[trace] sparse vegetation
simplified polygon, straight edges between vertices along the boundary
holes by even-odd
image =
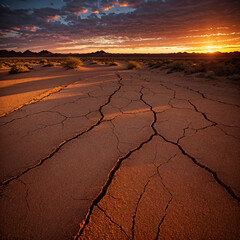
[[[45,64],[44,63],[43,67],[48,67],[57,66],[59,64],[56,62],[49,62]]]
[[[20,73],[29,72],[30,70],[26,65],[18,64],[14,65],[13,65],[10,70],[9,73],[12,74]]]
[[[28,64],[24,64],[24,66],[25,66],[30,70],[32,70],[33,69],[32,65]]]
[[[103,65],[105,64],[105,62],[101,60],[102,61],[98,60],[92,60],[94,59],[90,60],[91,65],[92,64]]]
[[[81,65],[83,64],[81,60],[78,58],[72,57],[68,57],[70,58],[67,58],[65,62],[63,64],[64,67],[68,69],[72,69],[77,68]]]
[[[200,77],[213,79],[217,77],[223,77],[223,76],[227,77],[232,80],[240,79],[240,59],[226,59],[204,60],[199,59],[189,60],[167,60],[163,59],[165,60],[160,60],[148,62],[148,66],[152,69],[159,68],[162,70],[168,70],[167,73],[169,74],[175,72],[183,72],[188,75],[191,74],[196,74],[196,77]]]
[[[42,59],[39,61],[41,62],[39,63],[44,65],[48,63],[48,60],[46,59]]]
[[[142,68],[140,64],[138,62],[134,61],[129,61],[128,64],[128,69],[141,69]]]
[[[187,75],[195,74],[193,76],[212,79],[220,77],[224,77],[235,81],[240,80],[240,59],[239,55],[234,56],[228,55],[225,56],[221,55],[221,58],[217,56],[202,56],[200,55],[185,59],[180,57],[176,53],[176,58],[172,57],[172,59],[160,58],[148,56],[142,58],[138,57],[124,56],[117,57],[80,57],[82,58],[72,57],[67,58],[63,57],[37,57],[32,58],[28,57],[16,58],[0,58],[0,68],[3,70],[10,70],[11,73],[24,72],[31,70],[33,66],[41,64],[45,67],[49,67],[59,65],[63,65],[67,68],[75,68],[81,65],[83,60],[84,62],[100,65],[116,66],[120,63],[116,61],[124,61],[128,62],[128,69],[138,69],[142,66],[147,66],[152,69],[166,70],[164,71],[169,74],[176,72],[181,72]]]
[[[115,61],[113,61],[109,62],[109,65],[112,66],[118,66],[119,64],[119,63]]]

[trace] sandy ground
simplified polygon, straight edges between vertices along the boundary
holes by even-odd
[[[0,239],[45,239],[122,239],[240,239],[240,163],[240,112],[239,85],[227,81],[199,79],[192,76],[185,77],[179,73],[168,75],[158,70],[124,70],[125,66],[116,67],[98,66],[85,66],[78,70],[65,70],[59,67],[36,68],[33,72],[13,75],[1,71],[0,92],[1,111],[0,128],[1,140],[0,149],[1,158]]]

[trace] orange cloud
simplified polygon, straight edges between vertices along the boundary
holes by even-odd
[[[92,13],[97,14],[100,12],[98,10],[94,10],[93,12],[92,10]]]
[[[102,8],[103,11],[108,11],[115,6],[113,5],[105,7]]]
[[[128,3],[127,2],[119,4],[120,7],[127,7],[128,5]]]
[[[58,15],[56,15],[54,16],[49,17],[45,20],[48,22],[56,22],[54,21],[60,18],[60,16]]]
[[[80,15],[79,14],[87,13],[88,11],[88,9],[82,9],[82,10],[74,12],[74,14]]]
[[[23,30],[26,30],[32,32],[36,32],[37,28],[36,26],[32,26],[32,27],[27,26],[23,28],[25,29]]]

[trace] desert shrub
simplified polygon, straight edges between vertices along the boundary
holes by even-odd
[[[90,64],[98,64],[98,61],[94,60],[90,60]]]
[[[194,76],[200,78],[204,78],[215,79],[216,76],[214,72],[212,71],[209,71],[205,72],[201,72]]]
[[[44,65],[48,63],[48,60],[46,59],[41,59],[40,62],[40,64],[44,64]]]
[[[32,70],[33,69],[32,65],[28,64],[24,64],[24,66],[25,66],[30,70]]]
[[[78,58],[74,57],[70,57],[68,58],[67,58],[65,62],[63,64],[65,68],[69,69],[73,69],[79,67],[81,64],[82,66],[82,61]]]
[[[170,74],[168,73],[179,72],[184,71],[187,67],[188,64],[186,62],[180,61],[175,61],[166,65],[168,69],[169,68],[170,70],[166,73]]]
[[[107,63],[111,66],[118,66],[120,64],[118,62],[114,61]]]
[[[90,60],[91,65],[92,64],[103,65],[104,63],[102,61],[98,60]]]
[[[214,65],[214,63],[211,67],[211,70],[218,76],[228,76],[238,74],[240,73],[240,62],[230,63],[232,62],[219,62]]]
[[[159,68],[163,67],[165,63],[163,61],[159,61],[155,63],[152,67],[153,68]]]
[[[15,64],[17,65],[13,65],[10,70],[9,73],[12,74],[27,72],[31,71],[30,70],[27,66],[20,64]]]
[[[43,65],[43,67],[47,67],[56,66],[59,64],[56,62],[48,62],[48,63]]]
[[[229,78],[227,79],[235,81],[240,81],[240,74],[234,74],[227,77]]]
[[[148,67],[152,68],[156,63],[157,62],[153,61],[148,63]]]
[[[5,64],[6,66],[11,68],[12,67],[16,64],[9,62],[5,62]]]
[[[4,63],[0,63],[0,69],[8,69],[9,67]]]
[[[138,62],[134,61],[129,61],[128,64],[128,69],[141,69],[142,68],[140,64]]]

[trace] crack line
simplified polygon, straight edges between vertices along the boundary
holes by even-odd
[[[85,218],[80,225],[80,226],[79,230],[77,234],[74,238],[75,240],[79,239],[85,228],[88,224],[93,211],[94,207],[97,207],[98,204],[106,194],[109,186],[110,186],[115,175],[115,174],[120,167],[123,161],[128,158],[135,152],[141,149],[143,146],[151,141],[153,137],[157,135],[157,130],[153,127],[157,120],[156,113],[152,110],[152,106],[146,103],[143,99],[143,95],[142,90],[145,87],[142,87],[140,91],[141,95],[140,96],[140,100],[142,101],[147,105],[148,105],[152,112],[154,116],[153,123],[152,121],[151,128],[152,128],[154,132],[148,139],[141,143],[136,147],[129,151],[126,155],[119,158],[114,166],[109,173],[107,180],[103,186],[100,192],[97,196],[93,201]],[[119,74],[117,74],[120,79],[122,79]]]
[[[114,221],[113,222],[112,218],[108,215],[107,214],[99,205],[96,205],[97,208],[104,213],[105,216],[114,224],[119,228],[120,228],[121,231],[126,235],[129,240],[130,238],[121,225],[120,225]]]
[[[159,235],[160,231],[161,225],[163,222],[167,214],[167,211],[170,204],[173,198],[172,196],[168,203],[165,209],[165,213],[160,222],[158,226],[158,230],[157,235],[155,239],[156,240],[158,240]]]
[[[71,83],[67,85],[63,85],[59,86],[56,87],[48,90],[35,97],[27,102],[19,106],[12,110],[10,110],[7,112],[1,115],[0,114],[0,118],[9,115],[9,114],[14,112],[28,105],[34,104],[48,97],[53,94],[61,92],[62,90],[66,88],[72,84],[79,82],[80,81],[76,81],[76,82]]]
[[[179,148],[183,155],[187,156],[188,158],[192,160],[193,163],[203,169],[204,169],[211,174],[218,184],[222,186],[227,192],[227,193],[231,195],[231,197],[240,202],[240,198],[234,193],[230,186],[228,186],[218,177],[217,173],[208,167],[199,162],[193,157],[184,150],[180,144],[174,142],[167,139],[163,136],[159,134],[158,134],[163,140],[176,146]]]
[[[135,228],[134,230],[135,227],[135,218],[137,213],[138,207],[142,197],[144,194],[146,190],[147,186],[149,183],[150,182],[150,178],[154,176],[155,175],[157,175],[155,174],[151,176],[150,176],[148,180],[143,189],[143,190],[138,199],[137,202],[134,214],[132,220],[132,237],[131,239],[133,240],[135,236],[134,237],[135,231],[134,232]]]
[[[204,169],[210,173],[219,185],[221,185],[227,192],[230,196],[239,202],[240,202],[240,197],[237,196],[234,192],[231,187],[227,185],[218,177],[217,173],[208,167],[204,165],[199,162],[193,157],[185,151],[179,143],[176,143],[172,141],[168,140],[157,132],[153,125],[157,120],[156,116],[156,112],[153,110],[152,106],[142,99],[142,101],[148,105],[153,113],[154,113],[154,117],[156,121],[151,125],[156,135],[159,135],[163,140],[176,146],[179,148],[183,155],[187,156],[188,158],[192,160],[192,162],[203,169]],[[188,100],[197,112],[201,113],[204,118],[208,121],[212,123],[212,126],[216,126],[217,124],[217,123],[209,119],[208,118],[205,113],[199,112],[195,105],[191,103],[192,102]],[[143,96],[144,95],[141,95],[141,99]]]
[[[100,107],[98,111],[100,112],[101,116],[96,123],[92,125],[88,128],[86,130],[82,131],[74,136],[65,140],[58,145],[55,149],[54,151],[53,151],[47,156],[39,161],[37,164],[30,167],[22,171],[21,173],[6,180],[1,183],[1,193],[3,190],[10,182],[19,178],[26,173],[35,168],[40,166],[47,160],[51,158],[67,143],[75,139],[76,139],[86,133],[90,132],[90,131],[101,123],[104,117],[104,114],[102,113],[102,109],[107,105],[110,103],[112,97],[121,89],[122,85],[121,81],[122,79],[118,73],[116,73],[119,78],[119,79],[117,82],[119,83],[119,87],[110,95],[109,96],[106,102],[102,105]]]

